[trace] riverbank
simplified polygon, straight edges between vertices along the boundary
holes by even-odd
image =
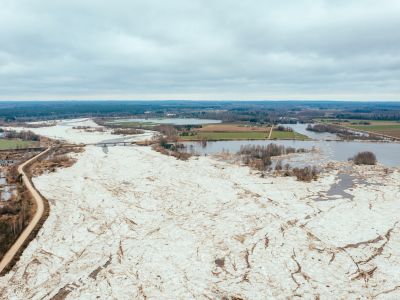
[[[194,157],[184,161],[160,154],[145,146],[110,147],[106,153],[101,147],[87,146],[85,152],[74,154],[77,161],[73,166],[33,178],[34,184],[49,201],[51,212],[40,233],[29,245],[14,268],[0,280],[0,294],[5,298],[32,299],[51,298],[56,295],[71,299],[95,297],[108,298],[239,298],[245,299],[301,297],[308,298],[372,298],[399,297],[397,274],[400,267],[400,255],[397,250],[400,243],[400,222],[397,211],[400,204],[400,172],[398,168],[387,168],[380,166],[354,166],[348,162],[328,164],[318,180],[307,183],[297,181],[292,177],[261,177],[260,173],[239,165],[218,161],[208,157]]]

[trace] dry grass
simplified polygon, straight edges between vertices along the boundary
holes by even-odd
[[[292,174],[297,178],[298,181],[312,182],[310,181],[315,180],[318,178],[319,171],[315,166],[311,167],[312,166],[305,166],[307,167],[299,168],[295,168],[292,170]]]
[[[78,130],[82,130],[86,132],[103,132],[105,131],[104,127],[98,127],[82,126],[74,126],[73,129]]]
[[[77,160],[69,155],[72,153],[79,153],[84,151],[84,147],[63,147],[54,150],[45,157],[34,162],[29,168],[30,176],[38,176],[47,172],[55,172],[59,168],[67,168],[72,166]]]
[[[242,146],[240,150],[236,153],[241,157],[243,163],[248,166],[255,169],[262,171],[266,170],[268,166],[272,164],[271,157],[275,156],[279,156],[298,152],[295,148],[291,147],[285,147],[281,145],[273,144],[269,144],[265,146],[257,145],[258,146],[252,145],[248,145]],[[302,148],[301,151],[305,151]]]
[[[155,142],[152,146],[152,149],[160,153],[168,156],[172,156],[180,160],[186,160],[188,159],[193,155],[186,152],[181,152],[180,150],[184,148],[183,144],[175,143],[169,143],[167,138],[160,136]]]
[[[376,133],[397,138],[400,138],[400,128],[396,129],[385,129],[375,130],[372,132]]]
[[[320,170],[315,166],[306,166],[302,168],[292,168],[289,164],[285,164],[285,166],[282,165],[282,161],[278,161],[275,166],[275,174],[286,177],[291,176],[295,176],[299,182],[300,181],[310,182],[317,179],[320,173]]]
[[[162,146],[158,144],[154,144],[152,148],[154,150],[164,155],[171,156],[172,156],[180,160],[188,160],[192,155],[188,153],[184,152],[177,151],[175,150],[171,150],[167,149]]]

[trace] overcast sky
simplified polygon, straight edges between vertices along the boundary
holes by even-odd
[[[107,0],[0,0],[0,99],[254,99],[301,99],[400,100],[400,0],[275,0]]]

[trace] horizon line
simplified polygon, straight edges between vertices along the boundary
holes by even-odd
[[[384,103],[396,103],[400,102],[400,99],[396,100],[372,99],[365,100],[355,99],[245,99],[247,100],[239,99],[177,99],[89,99],[91,98],[86,99],[81,99],[0,99],[0,102],[115,102],[180,102],[369,102],[376,103],[374,102]]]

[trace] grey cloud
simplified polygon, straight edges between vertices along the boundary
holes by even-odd
[[[29,0],[0,0],[0,99],[82,98],[164,99],[285,99],[289,98],[310,99],[400,99],[400,2],[396,0],[377,1],[367,0],[343,1],[314,0],[282,1],[252,0],[247,1],[203,0],[138,1],[118,0],[114,1],[94,0],[79,1]]]

